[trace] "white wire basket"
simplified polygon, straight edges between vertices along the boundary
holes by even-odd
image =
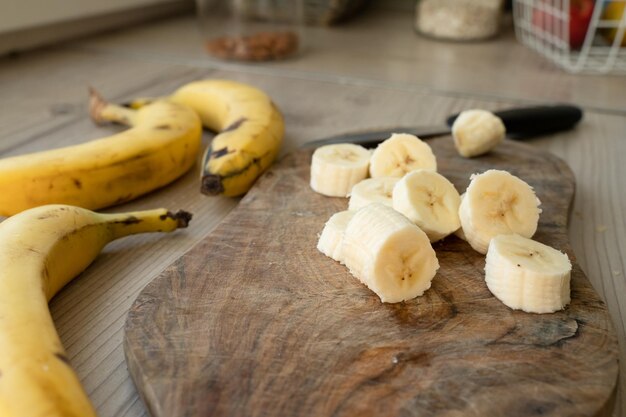
[[[626,0],[596,0],[584,39],[574,40],[570,33],[570,0],[514,0],[513,13],[516,34],[519,41],[541,54],[559,66],[572,73],[601,73],[626,74],[626,47],[621,46],[625,38],[626,26]],[[613,11],[617,8],[623,10],[620,18],[613,13],[610,19],[606,14],[610,2],[618,4],[611,5]]]

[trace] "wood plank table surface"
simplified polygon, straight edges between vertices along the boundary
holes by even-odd
[[[523,104],[568,101],[585,107],[585,118],[575,130],[533,140],[530,144],[537,149],[549,151],[564,159],[576,175],[576,196],[570,220],[569,237],[577,260],[600,296],[606,301],[620,341],[621,373],[614,416],[626,415],[626,203],[626,77],[569,75],[517,43],[510,27],[498,38],[487,43],[461,44],[435,42],[414,35],[411,11],[375,9],[337,28],[306,28],[307,48],[299,58],[283,62],[249,65],[220,62],[206,57],[193,15],[138,26],[0,60],[0,157],[67,145],[110,134],[118,128],[93,126],[86,114],[86,86],[93,85],[114,102],[134,97],[164,94],[189,81],[205,77],[223,77],[253,84],[268,92],[284,112],[287,128],[283,154],[310,140],[356,129],[440,123],[448,114],[474,107],[497,109]],[[130,305],[143,287],[172,262],[205,236],[238,204],[236,199],[202,196],[198,191],[197,173],[193,171],[168,187],[111,211],[162,206],[187,209],[195,214],[192,228],[166,236],[136,236],[110,244],[90,268],[51,301],[52,314],[69,357],[101,417],[136,417],[148,415],[136,392],[126,367],[122,345],[124,322]]]

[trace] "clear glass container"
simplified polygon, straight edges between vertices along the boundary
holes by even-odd
[[[302,50],[303,42],[301,29],[304,19],[304,0],[196,0],[197,11],[205,41],[205,49],[211,55],[220,59],[252,62],[276,60],[292,57]]]
[[[473,41],[491,38],[499,34],[503,13],[503,0],[418,0],[416,6],[415,28],[419,33],[429,37],[457,41]]]

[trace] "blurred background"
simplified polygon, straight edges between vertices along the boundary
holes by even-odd
[[[10,0],[3,2],[0,18],[0,54],[9,54],[125,27],[161,18],[197,14],[197,29],[207,39],[204,48],[208,54],[222,59],[242,61],[260,61],[280,59],[307,48],[306,35],[303,26],[343,27],[365,17],[370,26],[378,23],[371,17],[382,9],[400,11],[413,18],[404,22],[406,32],[416,32],[428,38],[460,42],[476,42],[495,39],[514,30],[517,40],[566,71],[577,73],[626,73],[625,0],[394,0],[390,1],[372,0],[213,0],[113,0],[106,2],[71,0],[53,0],[45,2],[34,0]],[[245,38],[262,32],[261,43],[278,41],[266,38],[273,32],[298,36],[280,39],[282,51],[277,51],[252,52],[249,44],[260,40]],[[309,30],[312,42],[315,46],[315,31]]]

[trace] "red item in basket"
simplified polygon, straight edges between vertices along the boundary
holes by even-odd
[[[569,27],[569,44],[572,49],[579,49],[584,42],[593,12],[595,3],[594,0],[570,0]],[[558,28],[562,21],[555,16],[538,7],[533,10],[533,17],[532,21],[534,26],[545,31],[550,31],[554,36],[559,34]]]
[[[570,0],[570,7],[569,38],[570,47],[576,49],[580,48],[584,42],[593,12],[594,8],[594,0]]]

